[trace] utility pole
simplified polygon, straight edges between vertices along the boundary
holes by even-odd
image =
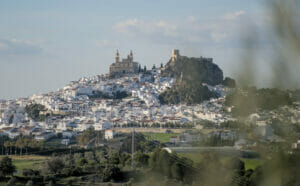
[[[192,122],[195,127],[194,118],[194,105],[192,105]]]
[[[2,155],[4,155],[4,150],[3,152],[4,148],[4,138],[2,134]]]
[[[133,127],[132,132],[132,161],[131,164],[133,170],[134,168],[134,134],[135,132]]]

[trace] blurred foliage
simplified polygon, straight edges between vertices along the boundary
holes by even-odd
[[[222,85],[223,85],[230,88],[235,88],[236,87],[236,83],[235,80],[229,77],[227,77],[223,80]]]
[[[238,116],[247,116],[252,113],[254,113],[258,111],[257,109],[266,110],[272,110],[285,105],[290,105],[292,104],[292,100],[288,92],[278,89],[274,88],[270,88],[256,89],[255,87],[251,87],[251,88],[242,89],[238,89],[226,96],[225,105],[227,106],[231,106],[233,107],[232,111],[233,115]]]

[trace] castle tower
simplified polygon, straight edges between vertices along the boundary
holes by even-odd
[[[115,58],[117,64],[118,62],[119,64],[119,54],[118,50],[117,50]]]
[[[172,52],[172,62],[173,62],[178,59],[179,55],[180,57],[179,50],[177,49],[173,49]]]

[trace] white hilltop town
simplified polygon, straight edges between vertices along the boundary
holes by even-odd
[[[171,87],[176,83],[176,78],[164,77],[160,74],[163,67],[157,68],[152,68],[151,70],[141,69],[139,63],[133,61],[133,52],[131,51],[127,58],[119,61],[119,52],[117,51],[115,58],[115,62],[111,64],[109,74],[105,74],[88,77],[83,77],[76,81],[72,81],[63,87],[54,92],[50,92],[45,94],[35,94],[29,97],[10,100],[0,100],[0,134],[7,135],[11,138],[21,135],[33,135],[36,140],[46,140],[60,133],[63,137],[62,143],[68,143],[67,139],[74,137],[83,131],[89,128],[100,131],[107,131],[106,138],[111,139],[118,130],[134,126],[145,129],[154,127],[163,128],[179,128],[185,126],[202,129],[201,121],[207,121],[216,125],[229,120],[234,120],[231,115],[224,111],[224,100],[230,89],[221,85],[211,86],[205,85],[212,91],[218,94],[219,98],[214,98],[195,105],[178,104],[176,105],[162,105],[158,98],[159,94]],[[39,104],[44,106],[44,109],[40,111],[39,115],[44,117],[33,120],[26,111],[28,105]],[[179,50],[172,50],[171,62],[173,62],[180,57]],[[234,138],[237,134],[225,132],[224,136],[230,138]],[[269,129],[264,125],[260,125],[261,130],[266,131]]]

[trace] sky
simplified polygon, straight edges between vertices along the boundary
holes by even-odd
[[[214,58],[214,63],[218,64],[223,70],[225,75],[235,77],[238,66],[239,55],[244,50],[241,44],[241,37],[244,31],[248,29],[248,25],[255,25],[259,27],[264,24],[263,6],[256,0],[251,1],[231,0],[150,0],[30,0],[24,1],[14,0],[0,0],[0,99],[10,99],[29,96],[35,93],[44,93],[61,88],[70,81],[99,74],[108,73],[109,66],[114,60],[115,53],[118,48],[123,59],[132,49],[134,54],[134,60],[150,68],[154,65],[164,64],[171,58],[171,49],[179,49],[181,54],[186,56],[197,57],[201,56]]]

